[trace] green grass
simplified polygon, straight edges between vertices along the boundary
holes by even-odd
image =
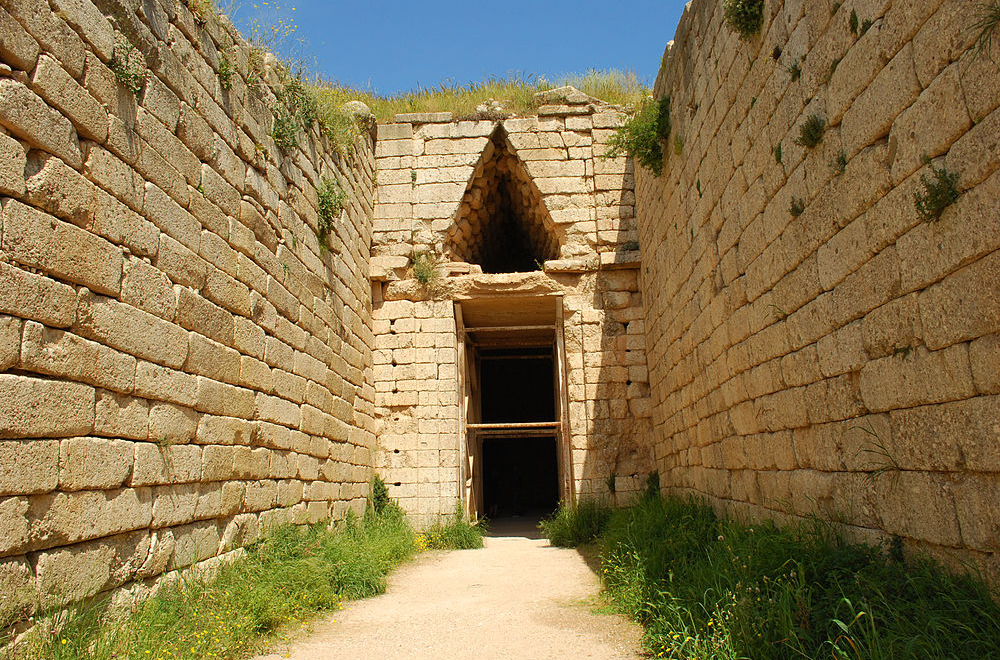
[[[923,190],[914,192],[914,205],[921,218],[926,221],[938,220],[946,208],[955,202],[960,195],[957,186],[960,176],[958,172],[949,172],[946,167],[937,168],[931,163],[932,178],[922,173],[921,178]]]
[[[770,523],[747,525],[717,517],[710,508],[694,501],[646,496],[629,507],[613,511],[598,540],[604,586],[619,609],[645,625],[644,646],[654,657],[691,660],[752,658],[756,660],[816,658],[842,660],[1000,658],[1000,608],[983,582],[973,577],[949,575],[928,559],[918,557],[904,563],[900,543],[884,549],[842,541],[831,524],[816,522],[779,528]]]
[[[763,24],[764,0],[723,0],[724,19],[731,30],[739,34],[741,40],[749,41],[759,33]]]
[[[481,82],[473,82],[466,85],[444,82],[435,87],[422,87],[408,92],[388,95],[330,82],[317,82],[314,87],[321,106],[338,107],[348,101],[359,100],[368,105],[380,123],[392,122],[394,116],[401,113],[452,112],[455,119],[480,118],[476,107],[491,98],[501,102],[505,112],[520,115],[531,115],[537,112],[534,96],[538,92],[565,85],[572,85],[590,96],[628,108],[634,108],[651,92],[632,71],[608,70],[569,75],[554,81],[548,81],[532,76],[512,74],[505,78],[491,77]]]
[[[387,574],[424,548],[399,507],[387,498],[380,499],[377,484],[373,484],[374,497],[363,518],[353,515],[334,527],[322,523],[307,527],[284,525],[248,549],[242,557],[221,567],[213,579],[185,579],[166,586],[131,611],[110,612],[107,600],[87,603],[42,618],[18,650],[17,660],[98,660],[129,659],[233,660],[261,651],[275,635],[287,632],[321,614],[339,610],[343,601],[373,596],[385,591]],[[459,520],[443,525],[435,548],[452,549],[482,546],[481,530]]]
[[[419,548],[423,544],[429,549],[477,549],[483,547],[483,535],[486,530],[483,521],[476,524],[468,522],[462,512],[461,503],[459,502],[453,515],[445,522],[436,524],[421,535],[418,535],[417,544]]]
[[[561,505],[552,516],[541,521],[540,528],[553,545],[561,547],[573,547],[594,541],[606,526],[612,510],[609,504],[599,500],[589,499],[581,499],[575,507],[571,506]]]

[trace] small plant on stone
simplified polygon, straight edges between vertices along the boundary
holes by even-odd
[[[914,193],[915,208],[922,219],[926,221],[933,221],[939,219],[946,208],[956,201],[959,196],[957,185],[960,176],[958,172],[950,172],[944,167],[938,168],[930,164],[932,177],[921,175],[923,190]]]
[[[860,29],[859,36],[863,36],[873,25],[873,21],[870,19],[864,19],[861,24]]]
[[[793,196],[791,203],[789,211],[793,217],[798,217],[804,212],[805,208],[805,203],[804,199],[800,198],[794,198]]]
[[[835,175],[839,176],[846,171],[847,161],[846,153],[842,150],[840,150],[832,162],[831,165],[834,171]]]
[[[817,114],[812,114],[799,126],[799,135],[794,141],[797,145],[812,148],[821,143],[823,139],[823,134],[825,127],[825,119]]]
[[[851,14],[849,18],[849,26],[850,30],[853,34],[857,35],[859,30],[859,19],[856,11],[852,9]]]
[[[615,158],[628,154],[636,158],[639,164],[657,176],[662,174],[664,160],[662,143],[667,139],[671,131],[670,104],[670,96],[654,101],[650,101],[643,105],[639,112],[617,129],[609,142],[609,148],[603,158]]]
[[[984,56],[992,60],[992,54],[994,38],[1000,28],[1000,0],[991,0],[981,5],[977,22],[972,25],[970,29],[978,31],[973,49],[975,57]]]
[[[621,244],[620,249],[622,251],[637,251],[641,248],[639,242],[634,240],[630,240],[625,242]]]
[[[763,24],[764,0],[723,0],[723,10],[725,20],[730,29],[739,34],[741,40],[748,41],[759,33]]]
[[[219,64],[218,77],[220,86],[223,90],[227,90],[231,89],[232,83],[232,78],[234,74],[234,68],[230,59],[226,53],[221,53],[219,57]]]
[[[259,88],[263,81],[264,67],[264,57],[265,51],[261,46],[250,45],[248,53],[248,63],[247,84],[251,89],[255,90]]]
[[[778,164],[782,164],[782,146],[780,142],[774,149],[774,154],[775,160]]]
[[[789,75],[792,82],[798,81],[801,76],[801,64],[797,61],[793,61],[793,63],[786,67],[786,71]]]
[[[676,155],[680,156],[682,153],[684,144],[683,139],[680,135],[675,135],[674,142],[674,151]]]
[[[288,151],[298,146],[298,133],[300,129],[307,130],[318,120],[318,105],[315,97],[302,80],[297,76],[286,73],[282,84],[275,90],[278,106],[275,111],[275,117],[272,132],[272,137],[277,145],[284,151]]]
[[[368,506],[376,514],[381,514],[387,510],[391,503],[385,482],[378,476],[378,475],[374,475],[370,483],[370,496],[368,502]]]
[[[433,286],[438,280],[440,276],[434,255],[428,252],[418,252],[413,257],[411,261],[411,266],[414,278],[421,284],[425,286]]]
[[[415,188],[415,187],[417,183],[417,174],[416,170],[411,170],[411,188]]]
[[[613,495],[616,493],[616,473],[611,473],[606,477],[605,482],[609,492]]]
[[[137,96],[143,87],[147,73],[144,60],[140,52],[123,37],[117,40],[113,50],[113,56],[107,64],[121,85]]]
[[[318,223],[317,235],[321,248],[329,249],[328,244],[329,232],[334,229],[348,197],[338,181],[323,176],[317,188],[318,207],[317,212]]]
[[[215,4],[214,0],[182,0],[191,12],[194,17],[195,21],[201,25],[207,23],[209,19],[218,14],[218,10]]]

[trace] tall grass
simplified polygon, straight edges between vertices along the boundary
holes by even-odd
[[[717,517],[710,508],[691,501],[646,497],[629,507],[614,511],[599,538],[602,576],[608,594],[623,612],[644,624],[646,649],[656,657],[692,660],[752,658],[756,660],[816,658],[839,660],[963,659],[1000,657],[1000,609],[988,588],[976,577],[950,575],[925,557],[903,562],[899,547],[888,549],[844,542],[831,525],[818,522],[779,529],[770,523],[747,525]]]
[[[561,547],[573,547],[595,541],[604,529],[611,515],[611,506],[602,500],[592,499],[582,499],[574,506],[562,504],[552,516],[541,521],[539,527],[553,545]]]
[[[485,531],[485,523],[481,521],[475,524],[469,522],[463,514],[461,503],[458,502],[454,513],[443,523],[439,522],[417,537],[417,546],[421,549],[477,549],[483,547],[483,535]]]
[[[395,502],[379,500],[377,490],[363,518],[352,515],[335,527],[319,524],[310,527],[282,526],[246,551],[241,558],[220,568],[212,579],[186,579],[165,586],[131,611],[111,611],[108,601],[86,603],[42,620],[12,654],[0,657],[22,660],[97,660],[132,659],[229,660],[244,657],[265,647],[269,638],[321,614],[336,611],[344,601],[383,593],[390,570],[426,548]],[[482,546],[481,530],[459,520],[446,524],[434,547],[449,549]]]
[[[572,85],[589,95],[613,104],[634,108],[651,92],[632,71],[610,70],[602,71],[592,70],[585,73],[569,75],[552,81],[515,72],[505,77],[490,76],[486,81],[463,84],[444,82],[434,87],[419,87],[411,91],[388,95],[331,82],[316,81],[314,89],[321,105],[338,107],[347,101],[360,100],[370,107],[380,123],[391,122],[394,116],[399,113],[452,112],[456,119],[478,117],[477,107],[489,99],[500,101],[506,113],[529,115],[537,112],[534,95],[539,92],[565,85]]]

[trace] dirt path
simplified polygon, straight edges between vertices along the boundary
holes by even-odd
[[[599,581],[576,551],[550,547],[546,540],[513,536],[488,538],[483,550],[426,553],[391,576],[386,595],[347,604],[342,612],[316,626],[313,633],[288,647],[280,647],[260,660],[314,660],[338,658],[376,658],[380,660],[547,659],[633,660],[639,657],[640,628],[618,616],[592,614],[593,600],[599,589]]]

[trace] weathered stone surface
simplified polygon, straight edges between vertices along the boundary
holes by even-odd
[[[201,447],[185,445],[173,445],[166,443],[140,442],[134,444],[134,465],[130,478],[130,485],[137,486],[195,482],[200,480],[201,466]]]
[[[26,72],[33,69],[39,53],[38,43],[25,30],[4,8],[0,7],[0,59]]]
[[[42,99],[20,82],[9,78],[0,79],[0,124],[17,136],[24,139],[33,145],[61,158],[72,167],[79,169],[82,165],[82,157],[76,132],[69,120],[47,105]]]
[[[23,368],[39,373],[82,382],[118,392],[129,392],[133,389],[136,367],[135,357],[121,353],[96,342],[92,342],[65,331],[48,328],[30,320],[24,328],[20,362]]]
[[[94,417],[95,391],[91,386],[64,381],[47,380],[0,373],[0,438],[62,437],[85,434],[92,430]]]
[[[156,402],[150,406],[149,417],[149,439],[162,445],[166,445],[178,443],[189,443],[194,439],[198,423],[198,413],[189,408],[169,403]]]
[[[61,279],[80,284],[100,293],[117,295],[120,290],[122,266],[122,255],[120,250],[110,243],[85,231],[14,200],[6,200],[2,205],[3,225],[3,236],[2,247],[14,260],[29,267],[41,269]]]
[[[100,143],[104,142],[108,134],[108,122],[107,111],[52,58],[43,54],[39,59],[31,80],[33,89],[71,120],[78,133],[82,136]]]
[[[133,450],[133,443],[121,440],[87,437],[79,437],[61,440],[60,460],[59,489],[67,491],[117,488],[124,484],[132,470]]]
[[[24,178],[25,174],[26,160],[25,151],[17,141],[9,136],[0,134],[0,194],[19,196],[25,195],[26,190]]]
[[[28,440],[24,441],[8,441],[0,442],[0,461],[5,466],[0,476],[0,495],[26,495],[49,492],[57,487],[59,475],[59,440]]]
[[[85,289],[80,292],[77,319],[73,327],[75,333],[111,346],[134,356],[173,368],[179,368],[186,359],[188,342],[187,333],[181,328],[145,312],[109,298],[95,295]]]
[[[148,420],[149,408],[147,400],[116,393],[98,390],[95,409],[94,434],[99,436],[140,440],[148,439]]]

